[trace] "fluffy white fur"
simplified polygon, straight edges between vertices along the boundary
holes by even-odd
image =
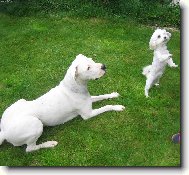
[[[53,147],[57,145],[57,141],[50,141],[37,145],[36,146],[36,142],[41,135],[43,131],[43,126],[53,126],[57,125],[62,124],[70,120],[79,115],[85,120],[98,115],[104,112],[109,111],[121,111],[125,109],[125,107],[121,105],[107,105],[98,109],[92,109],[92,103],[98,101],[110,98],[115,98],[119,96],[119,94],[115,92],[114,93],[97,96],[90,96],[87,87],[87,81],[97,79],[101,77],[105,74],[105,65],[99,63],[95,63],[92,59],[80,54],[76,58],[72,63],[67,72],[63,80],[60,84],[42,96],[32,101],[27,101],[23,99],[19,100],[6,109],[2,117],[1,123],[0,140],[0,145],[5,140],[11,143],[15,146],[27,145],[26,152],[34,151],[43,148]]]
[[[177,65],[173,62],[172,58],[172,54],[170,54],[167,48],[167,44],[171,37],[171,33],[170,33],[163,29],[156,29],[151,38],[149,44],[151,50],[154,50],[154,55],[152,64],[143,68],[143,70],[142,74],[146,76],[145,95],[147,97],[149,97],[149,89],[154,85],[159,85],[159,80],[163,74],[164,71],[167,64],[171,67],[177,67]]]

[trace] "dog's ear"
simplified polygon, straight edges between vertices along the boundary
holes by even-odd
[[[74,80],[75,78],[75,81],[78,75],[78,66],[73,66],[71,70],[71,74]]]
[[[155,49],[157,45],[155,40],[153,39],[151,39],[149,43],[149,46],[151,50],[154,50]]]

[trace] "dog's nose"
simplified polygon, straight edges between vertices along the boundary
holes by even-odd
[[[103,63],[101,67],[102,70],[106,70],[106,67]]]

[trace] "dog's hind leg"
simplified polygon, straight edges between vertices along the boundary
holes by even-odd
[[[107,99],[113,98],[117,98],[119,95],[119,93],[115,92],[114,92],[110,94],[106,94],[97,96],[91,96],[92,102],[95,102]]]
[[[154,77],[150,76],[149,76],[146,81],[145,90],[145,95],[147,99],[149,97],[148,92],[149,94],[149,90],[152,86],[154,82]]]
[[[47,148],[54,147],[59,143],[55,141],[48,141],[38,145],[36,145],[36,143],[38,139],[41,135],[43,131],[43,125],[41,121],[37,118],[36,119],[35,124],[34,124],[32,128],[31,128],[27,131],[26,132],[30,133],[28,134],[28,138],[26,140],[25,138],[27,146],[26,151],[26,152],[30,152],[38,150],[42,148]]]
[[[28,144],[26,150],[26,152],[30,152],[38,150],[42,148],[49,148],[54,147],[59,143],[55,141],[48,141],[41,144],[37,145],[36,146],[36,142],[32,143],[33,144]]]
[[[6,133],[6,135],[5,139],[9,142],[13,144],[15,146],[21,146],[26,144],[27,145],[26,152],[29,152],[37,150],[41,148],[44,148],[53,147],[58,144],[56,143],[58,142],[52,141],[47,142],[37,145],[36,144],[36,143],[39,137],[42,135],[43,131],[43,125],[41,121],[36,117],[31,115],[32,116],[26,116],[15,116],[15,120],[9,122],[10,127],[6,128],[7,127],[4,128]]]

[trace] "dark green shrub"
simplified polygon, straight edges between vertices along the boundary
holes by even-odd
[[[14,0],[11,2],[4,2],[0,1],[0,12],[5,13],[12,15],[23,16],[41,14],[57,13],[63,15],[67,15],[83,17],[95,17],[114,16],[124,18],[131,18],[142,23],[151,25],[166,26],[170,26],[180,28],[180,6],[170,6],[170,0],[120,0],[60,0]]]

